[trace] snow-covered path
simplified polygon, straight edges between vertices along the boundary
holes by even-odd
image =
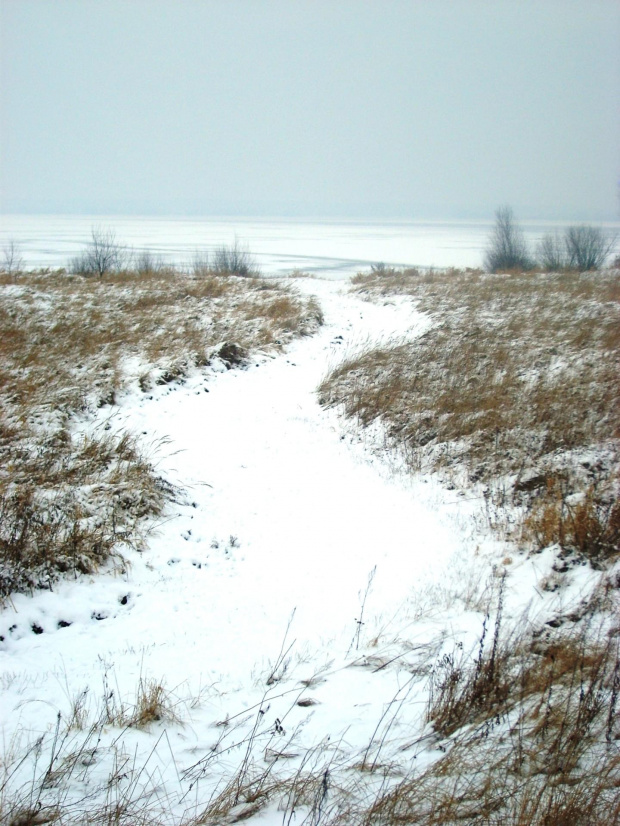
[[[316,386],[342,355],[377,339],[415,335],[429,322],[405,301],[384,306],[366,303],[346,292],[347,284],[309,279],[295,282],[299,289],[318,296],[326,321],[316,336],[296,341],[283,356],[260,356],[246,369],[193,374],[184,384],[159,387],[150,399],[136,390],[104,414],[99,426],[134,429],[149,439],[168,438],[159,451],[159,468],[166,477],[186,488],[187,501],[172,506],[142,554],[132,553],[128,572],[59,584],[55,591],[17,597],[0,614],[1,713],[6,741],[17,731],[28,738],[53,729],[57,712],[70,713],[73,700],[88,686],[93,704],[101,703],[103,675],[121,697],[134,697],[140,676],[161,679],[178,696],[194,694],[209,685],[209,701],[191,716],[193,735],[179,728],[181,750],[171,762],[169,752],[160,771],[176,778],[177,764],[188,765],[212,743],[214,718],[260,702],[259,678],[275,663],[292,615],[285,647],[295,640],[290,659],[311,674],[334,657],[343,666],[360,614],[360,600],[372,571],[377,569],[364,613],[366,640],[397,613],[415,586],[436,580],[467,540],[461,527],[446,515],[436,483],[404,479],[371,455],[356,435],[317,403]],[[345,670],[333,675],[320,712],[305,734],[320,741],[327,730],[334,736],[356,724],[348,736],[353,749],[367,743],[386,696],[399,681],[396,673],[364,677]],[[145,734],[135,733],[135,748],[152,752]]]
[[[416,493],[416,486],[395,478],[342,436],[334,415],[319,408],[315,391],[320,380],[342,354],[375,339],[414,334],[428,322],[406,303],[377,307],[348,294],[342,282],[309,280],[296,283],[304,291],[317,294],[325,312],[325,324],[316,336],[295,342],[284,356],[259,358],[249,369],[194,376],[183,385],[161,388],[151,401],[139,393],[125,398],[107,422],[170,440],[160,454],[160,469],[189,489],[190,504],[176,507],[152,538],[147,553],[134,558],[127,578],[98,577],[95,582],[64,583],[53,593],[17,597],[2,618],[6,643],[0,656],[52,670],[62,661],[73,685],[78,676],[92,674],[100,657],[114,663],[131,679],[144,665],[133,654],[140,646],[149,649],[148,671],[165,675],[174,683],[195,675],[243,679],[256,663],[275,655],[290,614],[295,608],[294,637],[312,643],[352,631],[370,571],[377,565],[371,606],[374,612],[392,613],[421,577],[444,563],[461,540]],[[30,633],[33,623],[44,630],[43,636]],[[72,623],[58,630],[59,621]]]
[[[378,467],[342,439],[334,418],[319,407],[315,387],[342,350],[373,338],[414,333],[427,323],[406,304],[379,307],[345,294],[341,283],[310,281],[305,290],[318,293],[327,321],[317,336],[296,342],[285,356],[259,359],[250,369],[227,371],[208,383],[210,394],[204,394],[204,380],[199,377],[151,402],[125,405],[118,414],[123,426],[169,437],[171,454],[161,466],[191,488],[190,496],[198,507],[188,507],[163,527],[146,556],[157,572],[157,582],[148,584],[160,594],[155,616],[153,594],[137,599],[124,625],[129,640],[156,638],[177,654],[179,676],[189,655],[201,658],[210,669],[243,679],[258,659],[274,656],[292,610],[297,610],[292,632],[297,639],[312,642],[352,630],[359,610],[359,591],[364,589],[370,571],[377,565],[372,604],[375,610],[391,611],[405,598],[418,577],[440,565],[454,551],[456,539],[427,504],[418,502],[413,489]]]

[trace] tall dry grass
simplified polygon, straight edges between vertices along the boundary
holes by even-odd
[[[519,273],[496,275],[457,270],[421,272],[388,270],[355,277],[354,289],[371,300],[384,300],[392,294],[410,295],[420,310],[430,313],[435,325],[418,339],[373,347],[342,362],[323,382],[318,392],[324,404],[338,407],[365,426],[378,419],[384,424],[389,440],[404,452],[412,469],[451,471],[473,483],[491,484],[501,479],[503,497],[508,485],[511,504],[524,504],[533,517],[525,522],[526,538],[539,544],[557,542],[600,559],[618,553],[618,461],[620,441],[620,276],[617,270],[589,273]]]
[[[595,823],[605,826],[620,823],[620,761],[618,715],[620,668],[617,625],[598,630],[600,593],[591,600],[588,617],[550,633],[525,625],[503,628],[501,590],[494,617],[486,616],[476,652],[467,657],[460,648],[442,657],[430,672],[427,719],[436,738],[438,759],[419,771],[415,769],[378,792],[374,798],[339,812],[330,823],[442,826],[464,823],[515,826],[582,826]],[[612,614],[617,608],[617,598],[607,606]]]

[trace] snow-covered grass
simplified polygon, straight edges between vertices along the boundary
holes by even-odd
[[[436,322],[405,294],[370,303],[333,282],[298,275],[294,280],[302,307],[321,308],[325,323],[314,336],[291,338],[283,351],[255,352],[242,370],[226,370],[221,357],[175,381],[139,389],[140,364],[128,361],[133,377],[116,393],[115,404],[85,412],[70,428],[74,438],[130,434],[138,445],[164,439],[156,470],[166,484],[186,492],[168,503],[141,551],[126,547],[124,568],[53,583],[53,590],[14,595],[0,613],[0,711],[4,744],[0,767],[0,818],[12,826],[40,823],[192,826],[249,821],[264,826],[477,823],[516,826],[584,826],[620,823],[617,703],[620,687],[617,566],[600,573],[583,564],[559,570],[556,547],[529,556],[488,529],[491,501],[482,520],[476,490],[457,489],[456,481],[467,476],[453,463],[448,486],[434,473],[415,471],[377,420],[365,429],[318,404],[317,386],[343,359],[430,335]]]
[[[409,468],[439,471],[459,487],[485,485],[486,506],[505,513],[504,525],[515,539],[545,547],[557,541],[565,551],[578,551],[596,562],[617,555],[620,541],[620,407],[618,403],[618,377],[620,373],[620,273],[616,270],[588,273],[490,275],[477,271],[386,271],[354,277],[355,291],[374,300],[389,301],[392,295],[410,295],[420,309],[430,313],[436,322],[420,339],[370,347],[339,364],[321,384],[321,398],[326,405],[342,405],[343,411],[364,426],[380,419],[393,443],[404,451]],[[515,507],[525,520],[509,526]]]
[[[112,559],[122,566],[121,548],[128,545],[142,547],[144,517],[158,515],[173,489],[160,479],[143,443],[128,433],[76,433],[72,427],[76,414],[112,405],[130,386],[139,386],[146,395],[155,386],[181,380],[193,370],[206,367],[212,361],[230,366],[242,363],[256,350],[279,349],[294,336],[312,332],[320,321],[319,307],[279,284],[258,278],[236,279],[207,274],[194,278],[170,269],[145,272],[125,272],[100,278],[85,278],[60,272],[4,275],[1,284],[0,329],[1,391],[0,445],[3,469],[0,475],[0,599],[17,590],[49,586],[59,575],[91,572]]]

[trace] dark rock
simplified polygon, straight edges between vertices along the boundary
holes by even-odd
[[[513,487],[516,492],[530,492],[545,487],[547,484],[547,476],[543,474],[537,474],[516,481]]]
[[[216,355],[227,365],[228,368],[244,364],[247,358],[247,351],[239,345],[233,342],[225,342],[220,348]]]

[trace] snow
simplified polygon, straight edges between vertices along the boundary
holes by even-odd
[[[479,267],[492,227],[493,221],[347,221],[197,217],[193,218],[130,216],[3,215],[0,224],[0,249],[10,240],[16,241],[27,267],[66,266],[68,260],[81,251],[90,239],[92,226],[113,228],[118,242],[138,251],[145,249],[171,263],[190,263],[196,251],[203,253],[238,240],[242,246],[247,245],[265,273],[284,275],[297,268],[331,278],[342,279],[375,263],[428,267]],[[521,224],[525,237],[534,246],[543,234],[563,229],[567,224],[537,222]],[[617,231],[618,223],[607,225],[610,231]]]
[[[162,744],[159,727],[150,732],[127,729],[121,735],[126,752],[150,761],[149,778],[156,773],[174,816],[204,804],[217,784],[240,764],[244,750],[225,751],[251,728],[261,707],[261,748],[296,753],[328,741],[333,755],[353,755],[366,749],[389,701],[407,695],[408,721],[424,709],[423,684],[410,683],[415,667],[461,638],[471,647],[479,634],[481,614],[475,600],[507,549],[479,529],[471,517],[479,505],[442,488],[434,479],[401,475],[397,460],[368,449],[378,433],[361,434],[318,405],[315,388],[339,358],[370,341],[418,335],[430,322],[404,299],[383,305],[369,304],[346,292],[347,285],[335,280],[295,279],[296,288],[318,297],[327,322],[315,337],[296,340],[282,356],[260,354],[246,370],[197,370],[184,383],[157,387],[149,398],[135,390],[76,428],[129,428],[154,445],[161,438],[157,469],[186,492],[153,529],[145,552],[127,551],[128,571],[63,582],[52,592],[15,596],[0,614],[0,712],[4,743],[24,743],[54,729],[58,711],[69,715],[72,703],[86,687],[91,714],[95,714],[107,685],[123,698],[132,698],[141,678],[161,679],[178,703],[177,712],[186,723],[169,725],[169,743]],[[514,554],[507,612],[517,617],[554,561],[551,552],[532,561]],[[113,745],[121,736],[108,727],[106,747],[91,773],[105,780],[111,768]],[[282,816],[271,806],[256,822],[280,824]],[[592,575],[584,569],[572,574],[577,588],[586,589]],[[539,601],[549,611],[560,597],[540,592]],[[193,765],[207,760],[210,772],[182,774]],[[401,739],[411,735],[399,719],[392,729]],[[241,728],[214,725],[237,715]],[[303,708],[294,703],[304,696],[317,703]]]

